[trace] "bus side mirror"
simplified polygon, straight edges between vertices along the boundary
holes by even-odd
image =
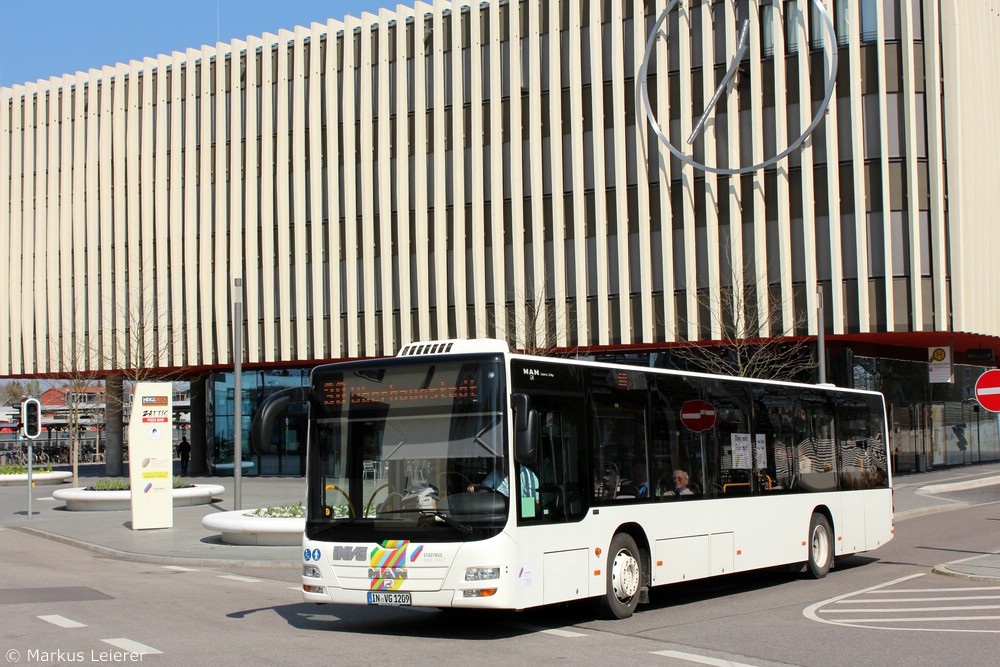
[[[535,464],[537,457],[538,427],[538,413],[530,407],[530,398],[525,394],[512,394],[512,407],[514,412],[515,438],[515,458],[517,462],[526,465]]]
[[[281,390],[265,398],[259,406],[253,418],[251,426],[250,442],[254,452],[260,455],[268,455],[277,453],[275,446],[271,442],[274,429],[274,423],[278,416],[284,413],[287,406],[290,402],[303,402],[308,400],[308,388],[299,387]]]

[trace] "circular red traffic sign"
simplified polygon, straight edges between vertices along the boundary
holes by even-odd
[[[683,424],[690,430],[694,432],[699,432],[710,429],[715,425],[716,419],[716,410],[710,403],[700,400],[690,400],[683,403],[680,412],[680,418]]]
[[[1000,369],[993,369],[985,372],[978,378],[975,387],[975,396],[984,409],[994,412],[1000,412]]]

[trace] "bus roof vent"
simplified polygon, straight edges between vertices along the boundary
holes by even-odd
[[[396,357],[433,355],[455,353],[494,352],[506,353],[510,350],[505,342],[493,339],[453,340],[417,342],[404,346],[398,353]]]

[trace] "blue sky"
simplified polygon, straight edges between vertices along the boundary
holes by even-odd
[[[6,87],[132,60],[231,40],[278,30],[351,15],[358,16],[365,10],[376,14],[379,7],[413,6],[413,0],[170,0],[155,2],[148,0],[0,0],[0,86]]]

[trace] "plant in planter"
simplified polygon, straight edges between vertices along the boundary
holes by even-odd
[[[305,517],[305,509],[301,502],[294,505],[269,506],[265,508],[261,508],[246,512],[246,516],[261,518],[301,518]]]
[[[112,479],[104,479],[98,480],[91,486],[84,490],[97,491],[126,491],[130,490],[130,485],[129,481],[125,479],[114,478]],[[185,481],[179,476],[173,476],[172,488],[176,489],[183,488],[190,488],[195,486]]]
[[[22,475],[27,474],[27,467],[25,466],[13,464],[6,464],[0,467],[0,475]],[[47,473],[53,471],[51,464],[44,466],[33,466],[33,473]]]

